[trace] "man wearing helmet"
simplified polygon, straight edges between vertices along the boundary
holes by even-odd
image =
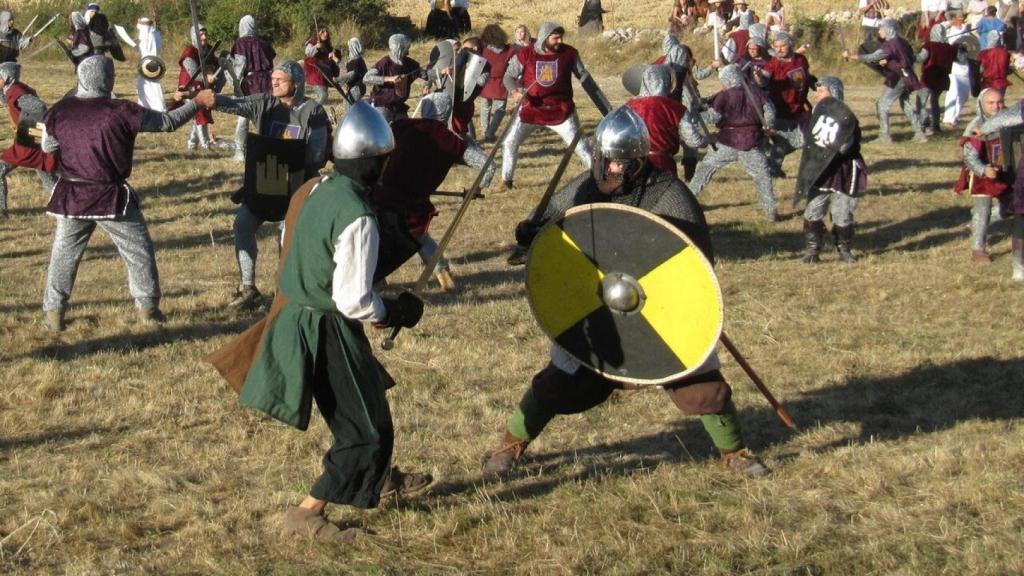
[[[534,46],[522,49],[510,60],[504,76],[504,82],[512,100],[525,99],[503,143],[502,189],[511,189],[520,145],[538,126],[546,126],[557,133],[568,145],[581,127],[573,99],[572,75],[576,75],[587,93],[604,114],[611,107],[584,66],[576,49],[562,42],[564,30],[558,23],[548,21],[541,24]],[[581,139],[574,150],[585,166],[590,167],[590,151],[586,139]]]
[[[247,118],[256,126],[256,137],[305,141],[304,162],[305,180],[314,176],[326,164],[328,143],[330,139],[330,125],[324,109],[312,99],[306,98],[302,66],[289,59],[275,67],[271,75],[271,94],[259,93],[240,98],[217,95],[217,106],[219,111]],[[256,233],[264,221],[281,221],[285,215],[282,210],[268,210],[262,206],[261,193],[244,185],[232,198],[240,204],[234,223],[235,246],[240,275],[240,286],[234,299],[229,303],[229,307],[240,308],[253,306],[260,301],[260,294],[256,287],[256,263],[258,252]],[[247,151],[246,157],[247,173],[260,168],[249,165],[257,159]]]
[[[641,118],[627,106],[613,110],[596,128],[592,168],[577,177],[556,193],[539,221],[524,220],[516,228],[517,245],[526,249],[546,223],[561,218],[570,207],[599,202],[610,202],[637,207],[663,217],[692,239],[706,256],[713,261],[710,234],[702,210],[693,195],[679,179],[652,166],[647,158],[650,146],[648,133]],[[537,374],[512,415],[498,447],[485,455],[483,474],[486,480],[498,478],[509,472],[528,446],[557,415],[579,413],[604,403],[621,385],[583,366],[557,345],[551,345],[550,363]],[[750,476],[761,476],[769,472],[762,462],[745,447],[736,410],[731,400],[731,390],[720,371],[717,356],[713,354],[708,361],[693,374],[665,385],[664,389],[683,412],[701,415],[701,420],[729,469]]]
[[[847,60],[856,59],[866,63],[877,63],[881,66],[884,79],[884,88],[876,106],[879,122],[879,141],[891,144],[889,109],[894,102],[899,102],[915,133],[914,140],[918,142],[926,142],[927,140],[916,102],[912,97],[921,85],[913,69],[915,57],[908,42],[899,36],[897,24],[894,20],[886,19],[879,25],[878,33],[883,42],[873,53],[856,55],[847,50],[842,51],[842,57]]]
[[[364,332],[363,325],[415,327],[423,312],[423,302],[407,291],[393,299],[383,298],[372,289],[379,259],[380,234],[376,217],[368,202],[372,186],[377,182],[395,145],[391,130],[381,114],[364,102],[357,102],[344,116],[333,141],[334,168],[331,174],[309,180],[291,197],[285,221],[277,295],[261,331],[257,357],[248,366],[239,401],[303,431],[308,427],[313,399],[332,433],[333,444],[323,457],[323,471],[300,504],[287,508],[284,518],[284,534],[324,541],[349,542],[359,534],[357,527],[341,530],[323,514],[328,503],[371,509],[406,476],[391,466],[394,430],[385,390],[390,379],[377,362]],[[423,476],[421,489],[431,482],[428,474]]]

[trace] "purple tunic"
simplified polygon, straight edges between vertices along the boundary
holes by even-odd
[[[247,64],[247,75],[241,81],[242,94],[247,95],[261,93],[270,93],[271,89],[270,75],[273,68],[273,63],[276,53],[266,41],[256,36],[246,36],[238,39],[233,46],[231,54],[245,57]]]
[[[365,61],[362,57],[349,60],[346,64],[346,72],[353,72],[353,76],[348,80],[346,84],[348,87],[359,86],[361,90],[365,90],[362,80],[368,70]]]
[[[714,95],[710,106],[722,115],[722,119],[719,123],[718,142],[740,151],[750,150],[758,146],[763,136],[763,128],[754,107],[763,108],[764,100],[763,95],[754,90],[756,102],[750,104],[742,87],[738,86],[721,91]]]
[[[72,36],[71,47],[73,49],[79,45],[85,45],[89,47],[89,50],[76,58],[75,64],[96,53],[91,38],[88,28],[81,30],[75,30]]]
[[[58,159],[58,170],[61,176],[56,185],[47,206],[47,211],[53,215],[84,218],[107,219],[124,214],[130,202],[135,201],[134,193],[125,181],[131,174],[135,139],[141,128],[146,109],[133,102],[118,99],[66,97],[55,104],[44,116],[45,129],[61,144]]]
[[[369,97],[370,103],[375,106],[405,112],[410,108],[404,103],[408,98],[408,90],[406,89],[403,94],[398,92],[395,85],[382,85],[375,85]],[[421,66],[417,61],[407,56],[403,60],[401,65],[394,63],[389,56],[383,56],[373,67],[384,77],[415,73],[419,73]],[[413,76],[407,79],[411,83],[417,76]]]
[[[845,154],[838,154],[833,158],[832,162],[823,172],[814,186],[824,190],[835,191],[853,197],[860,197],[865,193],[867,185],[867,169],[860,151],[861,130],[858,124],[854,132],[854,142]]]
[[[905,79],[905,86],[911,90],[916,90],[921,87],[913,68],[915,57],[909,43],[901,37],[886,40],[879,48],[887,54],[887,65],[882,69],[885,80],[884,84],[890,88],[894,88],[901,79]]]

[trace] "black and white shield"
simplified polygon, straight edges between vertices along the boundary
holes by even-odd
[[[262,221],[281,221],[285,216],[291,195],[305,182],[305,140],[299,139],[270,138],[249,132],[246,142],[244,181],[244,189],[247,207]]]
[[[804,139],[804,144],[797,181],[797,194],[806,196],[811,188],[818,180],[842,148],[852,143],[855,138],[858,124],[855,116],[846,104],[835,98],[827,98],[816,105],[813,110]]]

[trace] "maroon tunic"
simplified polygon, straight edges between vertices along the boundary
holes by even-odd
[[[380,84],[374,86],[368,99],[372,105],[393,110],[399,112],[408,112],[409,106],[405,103],[409,96],[407,91],[400,92],[395,85]],[[416,60],[406,56],[401,65],[394,63],[390,57],[386,55],[376,62],[373,68],[379,71],[381,77],[395,76],[420,72],[421,66]],[[410,82],[414,79],[410,78]]]
[[[922,67],[922,83],[936,93],[948,90],[950,86],[950,81],[949,77],[956,54],[956,47],[944,42],[933,42],[929,41],[923,46],[928,52],[928,57]]]
[[[338,65],[330,59],[329,55],[332,49],[328,42],[325,47],[317,52],[313,57],[305,56],[303,62],[305,77],[305,83],[310,86],[322,86],[326,84],[322,70],[327,70],[334,77],[338,76],[339,69]],[[306,46],[316,46],[316,37],[310,39],[306,42]]]
[[[679,124],[686,110],[680,102],[669,97],[659,96],[632,98],[626,104],[642,118],[650,135],[650,151],[648,157],[652,165],[662,171],[677,175],[676,164],[673,157],[678,151],[680,146],[679,131]]]
[[[483,49],[483,57],[487,60],[490,65],[490,74],[488,79],[481,92],[481,96],[486,99],[495,100],[503,100],[507,99],[508,93],[503,83],[503,78],[509,62],[511,58],[515,56],[515,51],[511,45],[506,44],[501,51],[496,51],[489,47]]]
[[[744,151],[751,150],[759,145],[763,136],[763,129],[757,113],[753,106],[763,108],[764,101],[762,95],[754,90],[754,95],[757,102],[750,103],[742,87],[737,86],[719,92],[712,97],[711,107],[721,114],[722,118],[719,123],[718,142],[737,150]]]
[[[539,54],[534,47],[521,49],[516,55],[523,68],[522,85],[528,88],[520,112],[520,119],[526,123],[540,125],[558,125],[565,121],[575,110],[575,105],[573,100],[572,71],[579,57],[576,49],[563,43],[560,52]]]
[[[734,41],[735,49],[734,55],[729,63],[738,63],[744,55],[747,55],[746,47],[750,37],[749,30],[737,30],[732,32],[729,38]]]
[[[381,180],[382,184],[373,194],[373,198],[379,205],[391,208],[405,215],[405,221],[412,234],[419,235],[427,232],[431,220],[437,213],[429,197],[442,184],[452,166],[462,158],[467,147],[466,143],[453,133],[441,121],[419,118],[404,118],[394,121],[391,125],[395,139],[395,147]]]
[[[981,75],[982,89],[990,88],[1000,90],[1005,90],[1010,84],[1007,80],[1010,64],[1010,55],[1006,48],[1002,47],[996,47],[980,51],[978,55],[979,64],[981,65]]]
[[[974,196],[985,196],[996,197],[1000,196],[1008,190],[1009,186],[1003,179],[998,177],[994,179],[975,176],[971,178],[972,174],[969,168],[965,164],[961,169],[960,176],[953,190],[958,194],[966,192]],[[961,137],[958,144],[961,148],[966,145],[970,145],[978,152],[980,160],[987,165],[991,164],[991,159],[999,155],[999,151],[993,148],[1002,145],[998,138],[987,142],[975,137]]]
[[[904,80],[905,87],[910,90],[917,90],[922,87],[913,69],[914,57],[911,47],[905,39],[898,37],[884,41],[880,48],[886,55],[886,66],[882,69],[885,80],[884,84],[890,88],[894,88],[900,80]]]
[[[178,87],[186,89],[201,89],[204,85],[201,71],[196,77],[189,86],[185,86],[189,81],[191,75],[184,66],[185,60],[191,59],[198,64],[200,60],[199,50],[193,45],[189,44],[182,53],[178,61],[179,67],[179,72]],[[195,123],[200,126],[209,124],[213,124],[213,118],[212,111],[202,108],[194,117]],[[212,49],[207,47],[206,69],[207,73],[211,73],[216,70],[219,64],[218,60]]]
[[[14,143],[0,154],[0,160],[10,165],[43,170],[49,172],[54,171],[58,162],[54,155],[44,153],[38,146],[30,144],[22,144],[15,139]],[[13,124],[17,126],[20,120],[21,111],[18,107],[17,102],[24,94],[36,96],[36,92],[28,86],[19,82],[14,82],[7,90],[5,97],[9,113]]]
[[[245,57],[248,71],[246,76],[241,79],[241,90],[244,95],[248,95],[260,93],[270,93],[271,89],[270,77],[273,67],[273,63],[276,53],[268,42],[256,36],[247,36],[237,39],[232,48],[231,54]]]
[[[769,93],[776,110],[777,117],[785,119],[802,120],[810,116],[807,104],[809,69],[808,60],[802,55],[794,53],[791,58],[786,59],[776,58],[771,59],[766,62],[764,69],[770,75],[769,86]]]
[[[110,218],[124,214],[129,202],[134,201],[134,194],[125,181],[131,176],[135,140],[142,124],[146,109],[133,102],[118,99],[65,97],[54,105],[43,117],[47,132],[57,139],[60,144],[58,167],[62,177],[58,180],[47,206],[47,211],[54,215],[88,218]]]
[[[364,90],[364,86],[362,82],[363,78],[368,70],[365,61],[362,57],[359,57],[354,59],[350,59],[346,64],[346,72],[354,72],[353,76],[345,83],[349,87],[358,86]]]

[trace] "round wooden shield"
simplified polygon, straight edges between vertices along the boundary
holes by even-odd
[[[686,375],[702,365],[715,349],[723,326],[723,306],[720,288],[711,264],[691,239],[665,220],[644,210],[617,204],[596,203],[570,209],[562,219],[546,225],[531,245],[526,268],[527,293],[531,308],[543,331],[558,345],[587,367],[613,380],[643,385],[661,385]]]

